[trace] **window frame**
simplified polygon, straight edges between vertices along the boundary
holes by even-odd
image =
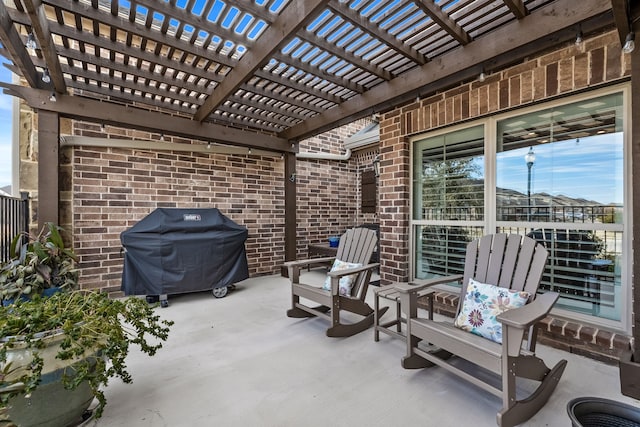
[[[604,327],[627,334],[631,333],[632,295],[632,285],[631,281],[633,264],[632,246],[633,208],[631,194],[632,181],[631,176],[631,89],[628,82],[544,101],[536,104],[467,121],[463,123],[441,127],[409,137],[410,151],[409,233],[410,255],[409,263],[411,280],[415,280],[417,259],[416,243],[418,226],[433,225],[450,225],[450,221],[414,220],[414,163],[417,141],[481,125],[484,126],[484,166],[485,170],[484,205],[484,221],[457,221],[461,225],[484,227],[485,233],[492,232],[503,226],[522,226],[521,222],[505,221],[497,221],[496,183],[497,133],[497,125],[499,121],[534,112],[578,102],[582,102],[602,96],[618,93],[622,93],[623,147],[623,222],[621,230],[614,224],[604,224],[597,229],[615,229],[622,232],[621,292],[620,321],[607,319],[559,308],[553,308],[552,315],[564,318]],[[454,292],[460,291],[454,287],[444,287]],[[532,222],[525,225],[531,226]]]

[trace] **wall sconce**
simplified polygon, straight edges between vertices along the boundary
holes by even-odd
[[[289,181],[293,183],[295,183],[296,179],[296,174],[295,172],[293,173],[289,176]]]
[[[623,53],[629,54],[630,53],[634,51],[635,47],[635,41],[634,43],[635,36],[634,32],[629,32],[626,37],[624,45],[622,49]]]
[[[57,98],[55,92],[51,92],[49,99],[49,101],[53,102],[57,102]]]
[[[380,155],[378,154],[374,157],[373,162],[373,164],[374,174],[377,179],[380,175]]]
[[[626,8],[626,14],[628,29],[628,33],[626,37],[622,49],[622,53],[629,54],[634,51],[635,47],[635,34],[633,30],[633,26],[631,10],[631,4],[632,0],[625,0]]]
[[[578,25],[578,28],[575,41],[575,45],[579,47],[582,47],[583,41],[584,43],[582,28],[581,30],[581,25]]]

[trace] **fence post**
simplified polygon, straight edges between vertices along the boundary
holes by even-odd
[[[22,217],[23,222],[22,227],[25,232],[29,232],[30,222],[30,214],[29,197],[29,193],[21,190],[20,194],[22,209],[23,212]]]

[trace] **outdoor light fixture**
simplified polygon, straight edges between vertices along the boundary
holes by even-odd
[[[575,42],[576,46],[580,47],[582,44],[584,40],[583,39],[583,34],[581,29],[579,27],[576,37]]]
[[[164,133],[161,133],[160,137],[160,141],[165,141]]]
[[[484,71],[485,70],[481,71],[478,77],[478,81],[480,82],[484,82],[486,78],[486,75]]]
[[[49,101],[54,102],[58,101],[57,100],[57,98],[55,92],[51,92],[49,99]]]
[[[528,169],[527,192],[527,221],[530,221],[531,215],[531,171],[535,161],[535,154],[530,146],[528,153],[524,157]]]
[[[51,77],[47,68],[45,68],[42,77],[42,81],[47,84],[51,82]]]
[[[252,155],[252,150],[249,146],[248,151],[249,156],[251,153]]]
[[[34,36],[33,33],[29,33],[26,40],[25,47],[29,49],[35,49],[37,48],[37,44]]]
[[[634,51],[635,47],[635,41],[634,43],[635,36],[634,32],[629,32],[626,37],[624,45],[622,49],[623,53],[629,54],[630,53]]]
[[[377,179],[380,175],[380,157],[378,153],[374,158],[373,160],[373,164],[374,174]]]

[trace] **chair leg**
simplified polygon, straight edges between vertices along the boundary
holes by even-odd
[[[374,340],[375,342],[379,342],[379,336],[380,336],[378,328],[379,328],[381,315],[380,316],[379,309],[379,296],[376,292],[374,295]]]
[[[516,400],[515,393],[515,381],[513,381],[513,387],[507,390],[503,389],[503,396],[504,406],[501,411],[497,414],[497,422],[500,427],[510,427],[518,425],[529,419],[539,411],[546,403],[555,389],[565,369],[567,362],[566,360],[561,360],[545,375],[537,389],[530,395],[524,399],[520,400]],[[509,376],[515,378],[515,373],[511,368]]]
[[[296,318],[302,318],[315,317],[316,315],[308,311],[302,309],[298,307],[300,298],[298,295],[292,293],[292,306],[287,312],[287,317]],[[313,309],[319,312],[327,312],[331,308],[323,306],[318,307]]]
[[[338,323],[326,330],[326,335],[329,337],[346,337],[354,335],[367,329],[373,324],[374,320],[374,314],[373,312],[360,321],[356,323],[350,324],[346,324]]]
[[[398,333],[402,333],[402,326],[401,328],[402,322],[401,311],[400,300],[396,298],[396,329]]]

